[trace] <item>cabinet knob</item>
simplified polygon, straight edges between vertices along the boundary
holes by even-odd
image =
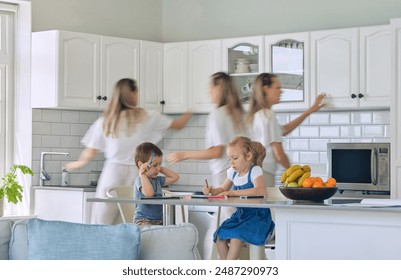
[[[357,97],[357,95],[355,94],[351,94],[351,98],[353,99]]]
[[[165,105],[165,101],[163,100],[161,101],[160,102],[161,105]]]
[[[107,96],[103,96],[102,98],[105,102],[107,100]]]
[[[363,98],[365,96],[361,93],[359,93],[358,96],[358,98]]]
[[[101,100],[102,98],[101,94],[100,96],[99,94],[96,98],[97,100]]]

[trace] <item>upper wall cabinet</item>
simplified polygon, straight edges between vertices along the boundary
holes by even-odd
[[[154,42],[146,41],[140,41],[140,75],[139,90],[140,106],[148,109],[161,111],[162,107],[161,103],[163,96],[163,43]]]
[[[263,36],[256,36],[252,37],[222,39],[223,55],[223,70],[229,73],[233,78],[240,98],[244,103],[248,103],[252,92],[252,87],[256,77],[264,68],[264,40]]]
[[[369,108],[389,107],[390,79],[390,31],[388,26],[373,26],[375,27],[341,29],[311,32],[311,96],[314,99],[318,93],[324,92],[330,95],[328,99],[330,108]]]
[[[137,79],[139,75],[139,41],[135,40],[56,30],[36,32],[32,33],[32,98],[31,103],[33,108],[59,108],[89,110],[98,110],[104,108],[111,96],[115,83],[122,78],[132,78]]]
[[[164,45],[164,69],[163,74],[164,78],[163,109],[164,113],[181,113],[189,110],[195,113],[208,113],[213,106],[208,93],[209,91],[210,76],[214,73],[221,70],[221,40],[208,40],[206,41],[199,41],[175,43],[168,43]]]
[[[304,32],[302,33],[297,33],[273,35],[265,36],[265,71],[276,74],[280,80],[282,87],[282,93],[279,104],[274,105],[274,110],[291,110],[306,109],[310,104],[310,100],[309,79],[310,75],[309,66],[309,56],[310,52],[309,43],[309,33]]]

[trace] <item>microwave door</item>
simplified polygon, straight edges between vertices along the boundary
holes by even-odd
[[[377,178],[378,174],[377,161],[378,160],[377,155],[377,148],[373,148],[371,154],[371,173],[372,183],[373,185],[377,185]]]

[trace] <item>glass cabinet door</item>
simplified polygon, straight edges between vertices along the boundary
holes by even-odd
[[[252,37],[229,39],[223,39],[223,48],[226,53],[225,53],[223,65],[228,73],[232,76],[238,93],[240,98],[243,103],[248,103],[252,93],[252,89],[255,78],[263,68],[263,61],[262,57],[263,51],[263,37],[259,36],[260,37]]]
[[[266,71],[277,75],[281,83],[283,92],[280,99],[280,104],[275,104],[274,109],[294,110],[307,108],[310,102],[309,97],[309,43],[309,33],[293,33],[291,34],[285,34],[265,36],[266,70]]]

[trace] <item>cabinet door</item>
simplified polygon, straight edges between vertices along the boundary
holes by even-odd
[[[252,87],[256,77],[264,68],[264,36],[255,36],[253,37],[248,37],[224,39],[222,40],[223,48],[223,70],[228,72],[232,76],[238,93],[240,98],[243,103],[248,103],[252,92]],[[249,65],[248,70],[246,65]]]
[[[162,107],[160,103],[163,97],[163,43],[154,42],[146,41],[140,41],[140,79],[139,88],[140,92],[139,97],[140,106],[152,110],[157,110],[161,111]]]
[[[99,92],[98,99],[100,95],[100,107],[103,108],[107,105],[107,101],[111,99],[114,87],[117,81],[123,78],[130,78],[138,81],[139,75],[139,41],[129,39],[112,37],[102,36],[101,39],[101,63],[100,67],[101,71],[101,89]]]
[[[359,99],[359,107],[390,107],[391,77],[391,47],[390,28],[387,24],[386,26],[376,26],[360,28],[360,93],[364,96]]]
[[[163,85],[164,90],[163,95],[163,99],[165,103],[163,109],[164,113],[181,113],[187,111],[188,105],[188,42],[181,42],[179,43],[168,43],[164,45],[164,54]]]
[[[211,75],[222,70],[221,40],[211,40],[209,41],[199,41],[189,42],[188,48],[189,66],[188,72],[189,78],[189,88],[188,92],[189,98],[189,102],[188,107],[191,112],[206,113],[212,109],[213,105],[210,99],[209,93],[210,79]]]
[[[99,93],[99,63],[100,37],[96,35],[71,32],[59,31],[59,52],[58,56],[59,62],[59,73],[58,77],[59,81],[58,88],[59,93],[58,95],[59,101],[58,103],[60,107],[77,108],[98,108],[98,103],[96,98]]]
[[[82,223],[83,221],[83,206],[85,202],[83,198],[84,191],[79,190],[75,191],[67,190],[49,190],[38,189],[33,191],[35,191],[34,198],[35,196],[34,205],[34,215],[41,219],[48,220],[55,220],[71,222]]]
[[[305,32],[301,33],[297,33],[273,35],[265,36],[265,72],[278,74],[281,81],[283,92],[281,96],[281,101],[273,107],[275,111],[284,110],[305,109],[309,107],[310,103],[309,74],[310,76],[309,68],[310,64],[309,57],[310,52],[309,37],[309,33]]]
[[[337,108],[356,108],[358,105],[358,57],[358,28],[350,28],[344,29],[330,30],[311,32],[311,100],[314,100],[319,93],[324,92],[328,94],[330,103],[330,107]]]

